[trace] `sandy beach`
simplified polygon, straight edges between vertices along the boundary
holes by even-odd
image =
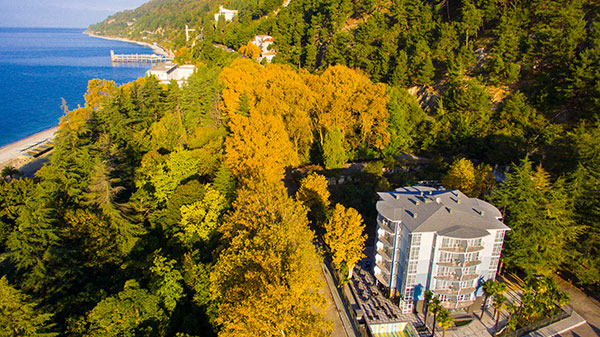
[[[6,166],[12,166],[19,169],[35,160],[33,158],[25,156],[26,152],[37,145],[53,139],[55,133],[58,129],[58,127],[54,127],[37,133],[26,138],[7,145],[0,148],[0,170]]]
[[[151,48],[154,53],[168,57],[174,57],[173,53],[166,49],[156,44],[152,44],[150,43],[131,40],[125,38],[105,36],[97,35],[89,31],[85,31],[84,34],[94,37],[108,40],[112,40],[124,42],[133,43]]]

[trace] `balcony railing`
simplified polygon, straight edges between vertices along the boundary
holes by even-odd
[[[470,294],[471,293],[475,292],[476,288],[474,287],[470,287],[466,288],[455,288],[443,289],[433,290],[433,292],[438,294],[445,295],[453,295],[453,296]]]
[[[456,274],[452,275],[438,275],[434,276],[436,279],[453,282],[466,281],[473,280],[479,277],[479,275],[477,274],[469,274],[465,275]]]
[[[388,235],[379,235],[378,238],[378,240],[388,246],[393,248],[393,245],[392,238],[388,237]]]
[[[475,266],[481,264],[481,260],[472,260],[466,261],[455,260],[451,261],[438,261],[437,264],[441,266],[448,267],[454,267],[459,268]]]
[[[395,230],[394,229],[383,222],[378,222],[379,227],[383,229],[389,233],[391,234],[395,234]]]
[[[393,260],[392,259],[390,254],[389,251],[393,249],[389,248],[387,249],[385,248],[378,248],[377,251],[378,254],[380,255],[385,259],[389,261]]]
[[[389,275],[391,272],[392,265],[390,262],[384,261],[376,261],[376,265],[383,271],[387,273]]]
[[[436,275],[435,278],[441,280],[454,282],[461,281],[460,276],[461,275]]]
[[[484,249],[484,247],[482,246],[460,246],[456,247],[444,247],[438,248],[442,251],[457,253],[467,253],[480,251]]]
[[[466,300],[462,301],[446,301],[442,302],[442,305],[447,309],[460,309],[468,307],[475,303],[475,301],[471,300]]]
[[[390,274],[386,272],[380,268],[376,266],[374,271],[375,277],[377,280],[387,287],[391,286],[390,285]]]

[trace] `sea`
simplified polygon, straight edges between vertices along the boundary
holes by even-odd
[[[119,84],[128,83],[144,75],[151,65],[131,63],[113,65],[110,56],[111,49],[118,54],[153,54],[152,49],[138,44],[97,38],[83,34],[85,29],[61,28],[0,28],[0,147],[27,137],[31,135],[58,125],[59,119],[64,113],[61,107],[63,97],[70,110],[84,105],[84,94],[89,80],[96,78],[112,80]]]

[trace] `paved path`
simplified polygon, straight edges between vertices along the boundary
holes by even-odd
[[[340,295],[339,290],[334,281],[330,271],[328,267],[322,262],[321,268],[330,292],[333,298],[335,306],[339,315],[343,328],[345,332],[345,336],[350,337],[360,337],[354,328],[351,321],[352,319],[345,305],[344,305]]]
[[[573,308],[578,313],[588,322],[569,331],[559,334],[563,337],[589,337],[600,336],[600,302],[591,297],[588,296],[583,292],[561,278],[555,277],[555,281],[558,283],[562,290],[567,292],[570,296],[571,300],[570,304]]]

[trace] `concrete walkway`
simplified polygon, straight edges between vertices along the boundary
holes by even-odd
[[[330,292],[332,297],[344,330],[347,337],[360,337],[353,325],[351,316],[343,302],[340,295],[339,290],[331,274],[331,272],[325,263],[321,263],[321,268]]]
[[[587,321],[587,322],[574,328],[569,331],[561,332],[559,336],[566,337],[587,337],[600,336],[600,302],[586,294],[568,282],[558,277],[554,277],[555,280],[559,285],[562,290],[568,293],[571,299],[571,305],[575,311],[577,311],[581,317]]]
[[[562,320],[543,328],[526,335],[528,337],[549,337],[556,336],[560,334],[578,327],[586,323],[585,319],[584,319],[575,311],[573,311],[570,317]]]

